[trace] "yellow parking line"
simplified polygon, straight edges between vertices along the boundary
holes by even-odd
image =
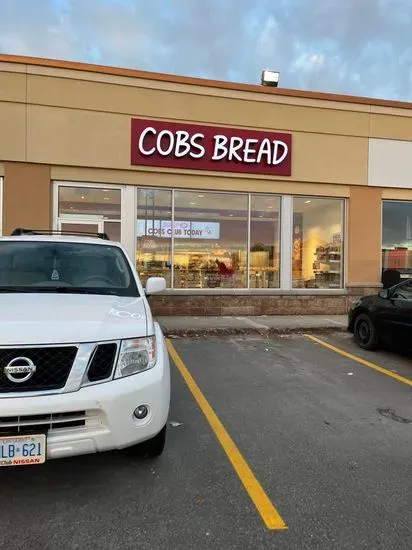
[[[246,490],[257,509],[267,528],[271,530],[285,530],[287,527],[250,468],[221,422],[178,354],[170,340],[167,340],[167,346],[169,353],[197,403],[208,421],[212,429],[239,477]]]
[[[355,355],[349,353],[326,342],[314,336],[310,335],[305,335],[310,339],[315,342],[345,357],[350,359],[379,372],[394,379],[407,385],[412,386],[412,380],[408,379],[386,369],[366,360],[359,357]]]

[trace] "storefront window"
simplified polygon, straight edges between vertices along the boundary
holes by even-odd
[[[121,189],[87,187],[59,185],[58,190],[58,214],[59,228],[64,231],[102,232],[106,232],[111,240],[121,241]]]
[[[250,288],[279,288],[280,282],[280,198],[272,195],[251,195],[251,201],[250,224]]]
[[[218,193],[204,193],[181,191],[175,191],[174,196],[175,211],[174,216],[175,223],[174,236],[174,288],[247,288],[247,240],[248,218],[248,200],[247,195],[242,195]]]
[[[312,288],[331,289],[343,287],[343,223],[344,201],[339,199],[328,199],[307,197],[299,199],[295,197],[293,201],[293,231],[292,266],[293,288]]]
[[[171,228],[172,222],[172,192],[168,190],[137,189],[137,211],[136,234],[137,238],[136,257],[136,263],[137,269],[143,283],[143,285],[149,276],[156,276],[165,277],[167,285],[167,287],[171,288],[171,266],[172,232]]]
[[[384,270],[397,270],[401,275],[408,276],[412,276],[412,202],[388,201],[384,201],[383,206],[382,229],[382,266]]]

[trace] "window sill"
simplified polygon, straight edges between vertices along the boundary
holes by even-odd
[[[314,295],[318,296],[322,295],[329,296],[347,296],[348,293],[346,289],[295,289],[291,290],[271,289],[236,289],[224,288],[218,289],[214,288],[212,289],[168,289],[161,294],[164,295],[174,296],[185,295],[220,295],[222,296],[227,295],[231,296],[235,295],[240,296],[256,296],[260,295],[281,296],[310,296]]]

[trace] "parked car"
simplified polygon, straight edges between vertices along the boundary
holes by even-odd
[[[140,456],[158,457],[164,450],[170,399],[170,378],[169,361],[164,335],[152,316],[147,296],[165,289],[165,279],[149,278],[144,289],[132,261],[119,243],[110,242],[103,233],[97,236],[38,234],[29,230],[16,230],[11,236],[0,238],[0,466],[39,464],[51,459],[124,448],[137,449]]]
[[[412,350],[412,279],[408,279],[387,289],[381,291],[375,295],[365,296],[356,301],[349,312],[348,325],[349,332],[353,333],[356,343],[365,350],[375,350],[382,344],[390,345],[395,348],[406,350]]]

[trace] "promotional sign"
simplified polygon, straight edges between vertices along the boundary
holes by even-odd
[[[218,240],[220,235],[220,224],[216,222],[174,221],[174,238],[193,239],[213,239]],[[154,237],[169,238],[172,234],[172,220],[137,220],[137,237],[149,236]]]
[[[292,159],[292,134],[188,124],[138,119],[131,119],[131,164],[135,165],[215,171],[290,176]]]

